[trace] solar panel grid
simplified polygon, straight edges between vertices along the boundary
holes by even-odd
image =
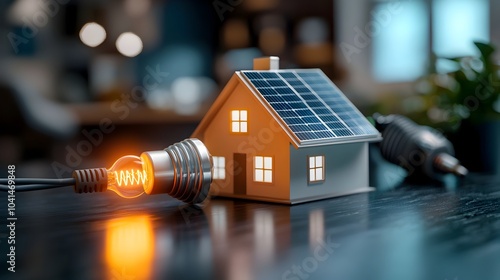
[[[275,73],[262,72],[257,75],[254,71],[251,75],[247,75],[251,81],[272,107],[300,140],[309,140],[335,137],[313,112],[310,110],[300,97]]]
[[[365,128],[366,124],[370,125],[358,111],[354,110],[353,105],[347,102],[335,88],[317,71],[288,70],[276,72],[258,71],[241,71],[245,75],[297,137],[300,141],[310,140],[329,139],[343,136],[364,135],[378,133],[373,127]]]
[[[337,136],[351,136],[355,134],[347,127],[348,126],[337,119],[337,123],[329,123],[323,118],[329,116],[335,116],[335,111],[333,111],[324,104],[318,97],[318,96],[313,93],[310,88],[309,85],[302,80],[300,80],[298,76],[294,75],[295,76],[288,75],[287,78],[283,78],[290,84],[292,83],[300,85],[300,91],[302,91],[297,93],[303,98],[305,102],[316,114],[323,123],[323,124],[329,128],[329,130]]]
[[[276,72],[259,72],[264,79],[280,79],[277,74]]]
[[[377,130],[364,118],[346,98],[342,96],[340,92],[318,71],[314,72],[305,72],[297,71],[297,75],[303,79],[329,107],[333,109],[346,124],[348,124],[349,128],[358,135],[363,135],[378,134]]]

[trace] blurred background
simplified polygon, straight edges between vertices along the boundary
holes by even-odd
[[[18,176],[68,176],[75,167],[109,166],[121,155],[163,148],[189,136],[233,73],[241,69],[251,69],[254,57],[273,55],[280,57],[281,68],[321,68],[367,116],[375,112],[403,114],[422,124],[433,126],[444,132],[455,144],[458,158],[473,171],[499,173],[500,109],[500,74],[497,61],[500,57],[494,46],[500,46],[500,0],[424,0],[402,1],[380,0],[313,0],[309,1],[289,0],[115,0],[109,1],[79,0],[10,0],[0,2],[0,31],[4,40],[0,47],[0,165],[18,164]]]

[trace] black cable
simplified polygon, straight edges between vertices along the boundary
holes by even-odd
[[[18,192],[33,191],[38,190],[42,190],[55,188],[66,187],[73,187],[73,185],[61,185],[41,184],[28,184],[26,185],[15,185],[15,191]],[[11,190],[8,185],[6,185],[0,184],[0,191],[2,191],[6,192]]]
[[[5,178],[0,178],[0,191],[7,191],[11,190],[9,185],[9,181],[13,181],[15,186],[15,191],[18,192],[31,191],[48,189],[73,186],[75,183],[75,179],[73,178],[56,179],[34,178],[16,178],[12,180]]]
[[[75,183],[75,179],[73,178],[56,179],[34,178],[16,178],[13,180],[16,186],[22,185],[37,184],[43,184],[58,185],[58,186],[62,185],[66,186],[67,185],[74,185]],[[10,179],[4,178],[0,178],[0,184],[4,184],[2,185],[8,184],[9,180]]]

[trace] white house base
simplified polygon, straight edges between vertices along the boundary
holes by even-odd
[[[230,193],[223,194],[219,194],[216,196],[212,196],[211,199],[219,197],[230,198],[234,198],[238,199],[259,201],[275,203],[290,205],[292,205],[314,201],[319,200],[349,195],[374,191],[375,189],[372,187],[365,187],[363,188],[359,188],[346,192],[337,192],[325,195],[315,196],[297,199],[292,200],[280,199],[276,199],[264,197],[246,195],[228,194]]]

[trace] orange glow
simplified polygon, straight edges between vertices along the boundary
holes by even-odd
[[[148,157],[144,154],[142,154],[140,158],[141,158],[142,164],[143,169],[146,174],[147,179],[144,183],[143,186],[144,190],[146,193],[150,193],[151,189],[153,188],[154,182],[154,169],[151,162]]]
[[[134,198],[144,194],[144,186],[148,184],[148,173],[145,168],[145,165],[140,157],[128,155],[120,158],[115,162],[111,168],[107,170],[108,182],[108,190],[113,191],[122,197],[127,198]]]
[[[146,182],[147,178],[147,174],[145,170],[139,171],[141,170],[122,170],[118,171],[113,172],[117,185],[122,186],[126,186],[139,184],[143,184]]]
[[[106,261],[108,276],[106,279],[151,279],[152,269],[152,264],[154,257],[154,234],[152,224],[150,218],[145,215],[139,215],[109,220],[106,225],[105,261]]]

